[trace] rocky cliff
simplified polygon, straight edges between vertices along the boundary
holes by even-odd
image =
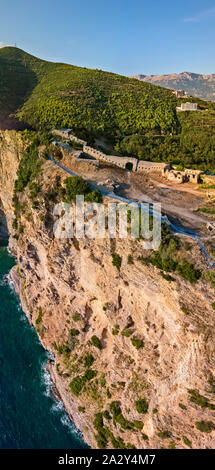
[[[53,203],[46,196],[57,182],[62,185],[65,175],[51,163],[44,160],[39,178],[40,191],[37,197],[37,204],[33,204],[28,188],[20,197],[22,208],[20,216],[21,229],[18,237],[14,238],[12,196],[17,169],[25,144],[19,134],[4,131],[1,135],[0,152],[0,196],[10,232],[10,245],[17,258],[17,266],[12,269],[11,276],[29,320],[35,327],[44,347],[53,353],[55,360],[49,364],[49,370],[58,394],[62,399],[70,416],[81,431],[87,443],[92,447],[181,448],[213,448],[215,443],[214,419],[215,409],[214,346],[214,311],[211,306],[214,299],[214,291],[207,281],[200,280],[194,285],[175,274],[173,283],[163,277],[158,269],[142,262],[142,242],[129,239],[56,239],[53,234],[53,225],[57,218],[53,213]],[[113,253],[117,253],[122,261],[120,271],[112,264]],[[189,246],[195,257],[195,247]]]

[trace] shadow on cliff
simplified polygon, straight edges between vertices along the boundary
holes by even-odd
[[[1,207],[0,210],[0,246],[4,246],[8,244],[9,234],[9,232],[6,217]]]
[[[28,127],[25,123],[18,120],[16,114],[19,109],[29,97],[38,82],[37,75],[25,61],[7,59],[6,57],[0,57],[0,129],[3,130],[10,129],[21,130]]]

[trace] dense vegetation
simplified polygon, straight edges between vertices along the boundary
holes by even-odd
[[[3,98],[2,107],[2,125],[5,114],[19,111],[19,117],[30,126],[43,128],[64,127],[82,128],[92,133],[103,133],[114,136],[118,133],[122,135],[153,129],[159,131],[175,131],[177,127],[177,121],[175,109],[176,102],[170,91],[147,84],[142,84],[136,80],[99,70],[92,70],[59,63],[49,63],[35,58],[16,48],[7,47],[0,50],[0,63],[2,83],[0,93]]]
[[[204,170],[208,169],[215,170],[215,135],[214,131],[215,121],[215,105],[208,103],[208,111],[188,112],[183,112],[178,114],[178,118],[180,123],[180,132],[176,135],[153,135],[149,133],[142,135],[133,134],[119,139],[115,146],[116,151],[124,155],[135,156],[139,159],[157,161],[167,161],[176,164],[181,164],[186,167],[191,167]]]
[[[0,50],[0,128],[7,128],[20,126],[26,126],[35,129],[51,129],[55,127],[72,127],[77,136],[86,139],[91,146],[96,137],[106,137],[120,154],[135,156],[143,160],[164,161],[204,169],[215,170],[215,135],[214,131],[215,119],[215,104],[197,99],[192,99],[199,104],[201,111],[176,113],[176,105],[180,104],[182,100],[177,100],[170,90],[144,82],[103,71],[77,67],[65,64],[42,61],[16,48],[7,47]]]
[[[66,186],[66,198],[67,202],[71,202],[74,201],[77,195],[83,195],[85,196],[85,200],[89,202],[94,202],[101,203],[102,201],[102,194],[97,190],[92,190],[88,182],[84,181],[82,177],[72,176],[67,178],[66,178],[64,182]]]
[[[161,243],[158,251],[153,251],[150,256],[145,258],[139,256],[139,260],[144,264],[151,264],[155,266],[161,270],[162,275],[164,270],[164,272],[175,272],[185,279],[194,284],[199,280],[202,274],[200,270],[195,268],[195,266],[187,260],[180,256],[179,245],[179,241],[173,234],[170,228],[166,223],[162,223],[161,228]],[[165,278],[169,281],[175,280],[171,276],[165,275]]]

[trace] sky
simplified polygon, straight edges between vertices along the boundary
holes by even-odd
[[[215,0],[181,0],[177,2],[173,0],[42,0],[0,0],[0,47],[7,45],[14,45],[42,59],[92,68],[97,68],[118,73],[123,75],[180,73],[186,71],[206,74],[215,72]]]

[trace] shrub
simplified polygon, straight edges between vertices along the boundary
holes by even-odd
[[[185,436],[182,436],[182,437],[184,444],[190,448],[192,448],[192,444],[190,440]]]
[[[143,426],[143,423],[141,421],[135,420],[133,421],[133,425],[136,429],[141,430],[142,430]]]
[[[64,182],[66,186],[66,196],[67,202],[70,202],[75,200],[77,195],[81,195],[85,196],[85,200],[87,200],[91,202],[102,202],[102,197],[101,193],[97,190],[96,191],[92,191],[90,186],[88,182],[84,181],[82,177],[72,176],[65,179]]]
[[[77,376],[73,378],[69,385],[71,390],[74,395],[79,396],[79,395],[81,392],[84,384],[83,379],[81,376]]]
[[[37,182],[31,182],[29,185],[29,187],[30,191],[31,189],[30,194],[31,199],[34,199],[38,194],[40,190],[40,188]]]
[[[106,374],[102,373],[100,379],[100,383],[101,387],[105,387],[106,383],[105,375]]]
[[[203,421],[196,422],[196,426],[198,430],[202,432],[209,433],[213,431],[215,427],[213,423],[214,422],[209,421],[205,421],[201,420]]]
[[[91,369],[87,369],[84,375],[82,376],[77,376],[73,378],[69,385],[72,392],[74,394],[78,397],[86,383],[86,382],[91,380],[97,375],[97,371]]]
[[[111,418],[110,413],[109,414],[108,410],[105,410],[103,413],[104,418],[108,420],[112,419]]]
[[[137,258],[143,265],[150,266],[148,265],[152,262],[151,261],[150,257],[146,257],[140,256]]]
[[[118,255],[120,254],[114,253],[112,255],[112,262],[113,266],[115,266],[116,267],[118,271],[120,271],[122,260],[122,258]]]
[[[99,449],[105,449],[108,443],[108,439],[106,438],[105,433],[103,436],[100,432],[99,434],[95,435],[95,438]]]
[[[119,403],[116,401],[115,401],[110,404],[110,411],[113,417],[113,422],[114,424],[118,423],[121,427],[121,428],[126,430],[130,429],[131,430],[135,427],[133,422],[131,422],[124,417],[121,411],[121,409]]]
[[[86,409],[85,411],[85,407],[79,406],[78,407],[78,411],[82,413],[85,413]]]
[[[166,430],[164,431],[159,431],[158,433],[158,437],[160,437],[162,439],[166,439],[171,437],[171,435],[170,431]]]
[[[215,310],[215,303],[214,301],[211,305],[214,310]]]
[[[199,392],[195,390],[188,390],[188,392],[191,396],[190,397],[190,401],[194,403],[202,408],[207,408],[213,410],[215,410],[215,404],[211,404],[207,398],[199,394]]]
[[[78,336],[80,333],[80,331],[74,328],[73,327],[70,331],[70,335],[73,337]]]
[[[102,349],[102,345],[100,339],[95,335],[93,335],[91,339],[93,346],[99,349],[100,350]]]
[[[97,371],[91,369],[87,369],[83,377],[84,382],[92,380],[97,374]]]
[[[102,199],[103,200],[101,192],[97,190],[94,190],[92,191],[85,196],[85,200],[89,202],[102,203]]]
[[[134,330],[131,328],[125,328],[121,331],[121,335],[127,337],[131,336],[133,334]]]
[[[142,435],[143,440],[148,440],[148,436],[144,433]]]
[[[128,264],[132,265],[130,264],[134,264],[133,258],[132,255],[129,254],[128,257],[127,261],[128,259],[127,263],[128,261]]]
[[[97,413],[94,418],[93,424],[95,429],[98,431],[100,431],[103,426],[103,414],[101,413]]]
[[[19,232],[18,230],[19,234],[22,234],[24,231],[24,225],[21,224],[19,227]]]
[[[188,308],[184,305],[182,305],[181,308],[182,312],[186,315],[189,315],[190,312],[189,312]]]
[[[34,200],[32,206],[33,209],[37,209],[40,205],[39,201],[38,200]]]
[[[112,334],[114,335],[118,335],[120,327],[120,326],[116,324],[116,326],[115,324],[112,330]]]
[[[81,320],[81,315],[77,312],[76,312],[72,315],[72,319],[76,322]]]
[[[143,398],[138,400],[135,403],[136,411],[137,409],[138,413],[143,414],[147,413],[148,409],[148,401],[147,403],[146,399]]]
[[[180,403],[179,402],[179,407],[184,410],[187,410],[187,408],[184,404]]]
[[[209,282],[210,282],[212,288],[215,289],[215,272],[213,271],[207,271],[205,272],[204,273],[204,279]]]
[[[136,338],[138,337],[134,336],[131,339],[132,345],[138,350],[144,347],[144,343],[142,339]]]
[[[181,264],[178,264],[176,269],[178,273],[179,274],[185,279],[191,282],[192,283],[196,283],[199,278],[200,280],[201,275],[201,271],[195,268],[194,268],[193,264],[190,263],[185,260],[183,260],[179,263]]]
[[[107,428],[104,427],[103,418],[103,414],[101,413],[96,413],[94,419],[93,424],[98,433],[95,437],[96,437],[97,444],[99,448],[106,448],[108,441],[108,435]]]
[[[42,309],[43,308],[39,307],[38,314],[38,316],[35,323],[37,324],[35,325],[39,325],[41,323],[42,319],[43,311],[42,313]]]
[[[90,368],[88,367],[92,367],[91,366],[95,360],[92,354],[89,353],[85,356],[84,361],[85,367]]]

